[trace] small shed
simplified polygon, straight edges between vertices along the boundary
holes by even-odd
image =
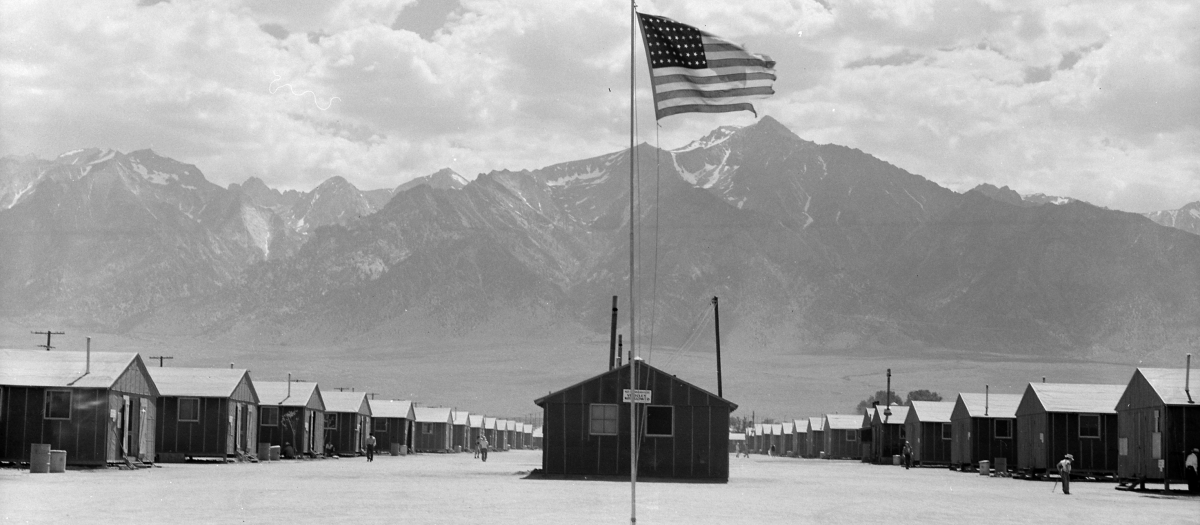
[[[522,449],[533,449],[532,440],[533,425],[526,423],[521,425],[522,427]]]
[[[859,437],[862,421],[862,415],[840,414],[826,414],[825,418],[824,441],[824,450],[827,459],[861,459],[862,453],[859,442]]]
[[[1118,424],[1118,475],[1121,479],[1155,481],[1167,484],[1185,481],[1184,467],[1187,451],[1200,446],[1200,395],[1185,382],[1188,377],[1187,369],[1137,368],[1116,405]]]
[[[92,352],[0,350],[0,460],[19,463],[29,463],[31,444],[49,444],[54,450],[65,450],[67,465],[103,466],[131,457],[150,463],[155,459],[155,438],[156,402],[159,392],[140,356],[131,352]]]
[[[508,420],[497,418],[495,422],[495,429],[496,441],[492,442],[492,451],[503,451],[507,450],[508,444]]]
[[[781,445],[778,450],[779,450],[781,455],[793,457],[795,456],[795,427],[792,421],[781,423]]]
[[[553,476],[628,476],[630,472],[630,427],[631,405],[640,416],[637,466],[640,477],[726,482],[729,474],[728,432],[729,416],[736,405],[654,366],[635,359],[637,369],[636,390],[650,390],[650,402],[634,404],[623,402],[623,393],[631,384],[631,363],[620,366],[543,397],[534,402],[544,410],[544,433],[543,472]]]
[[[518,422],[514,420],[507,420],[507,444],[509,449],[515,449],[519,448],[519,443]]]
[[[949,465],[951,457],[953,430],[951,417],[956,402],[912,401],[905,423],[907,438],[910,443],[913,453],[912,459],[915,464],[926,465]]]
[[[405,454],[412,449],[412,432],[415,415],[411,401],[387,400],[378,400],[372,399],[368,401],[371,410],[372,433],[376,438],[379,450],[388,451],[393,455],[400,455]]]
[[[478,437],[482,432],[486,436],[484,432],[484,416],[481,414],[468,414],[468,426],[469,428],[468,443],[470,449],[474,450],[478,448]]]
[[[326,408],[324,418],[325,441],[333,445],[334,450],[341,456],[365,455],[366,447],[366,436],[370,433],[372,412],[365,392],[339,391],[336,392],[325,392],[323,396]]]
[[[740,443],[744,448],[745,444],[746,434],[743,432],[740,433],[736,432],[730,432],[729,437],[729,441],[728,452],[733,453],[738,453],[737,447]]]
[[[793,421],[793,447],[794,457],[803,457],[807,455],[807,433],[808,419],[797,419]]]
[[[1022,396],[1014,394],[959,393],[951,416],[952,434],[951,463],[961,469],[977,468],[981,460],[989,460],[994,467],[1000,458],[1005,458],[1007,465],[1014,468],[1018,465],[1016,440],[1017,432],[1016,411]]]
[[[497,450],[498,439],[501,439],[501,434],[497,432],[497,418],[493,417],[484,417],[482,428],[488,442],[488,446],[489,450]]]
[[[322,394],[317,383],[296,381],[259,381],[254,384],[259,397],[259,418],[258,439],[260,443],[283,447],[291,443],[297,454],[313,457],[323,454],[324,442],[325,405]]]
[[[819,458],[825,449],[824,435],[825,419],[822,415],[821,417],[809,417],[806,429],[807,439],[806,447],[807,457],[814,458]]]
[[[876,410],[874,406],[865,408],[859,434],[859,438],[862,454],[861,461],[870,463],[874,462],[876,458],[874,449],[872,443],[873,422]]]
[[[435,407],[416,407],[414,410],[418,429],[414,444],[416,452],[450,452],[452,448],[452,429],[453,423],[452,412],[451,408]]]
[[[533,445],[535,449],[543,449],[543,427],[535,427],[532,433],[532,437]]]
[[[252,454],[256,452],[257,440],[257,420],[259,399],[246,369],[153,367],[148,370],[160,393],[157,404],[156,433],[157,450],[160,461],[181,461],[189,457],[219,458],[236,457],[239,453]]]
[[[747,437],[748,445],[748,452],[761,453],[764,451],[763,443],[764,439],[764,424],[753,424],[751,428],[748,429]]]
[[[454,411],[452,415],[452,450],[462,452],[471,450],[469,418],[470,414],[466,411]]]
[[[902,453],[904,443],[907,439],[907,430],[905,424],[910,407],[898,405],[882,406],[875,407],[872,417],[871,433],[872,449],[872,458],[875,463],[886,464],[892,464],[894,455],[898,455]],[[890,409],[891,415],[886,414]]]
[[[1074,456],[1072,472],[1081,475],[1115,475],[1117,470],[1118,446],[1116,407],[1125,389],[1125,385],[1041,383],[1029,383],[1016,412],[1018,423],[1018,468],[1031,475],[1038,476],[1050,469],[1068,453]]]

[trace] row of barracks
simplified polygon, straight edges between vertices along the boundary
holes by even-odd
[[[915,464],[947,466],[964,470],[977,469],[984,460],[993,468],[1038,477],[1050,471],[1067,454],[1074,456],[1073,471],[1077,475],[1170,483],[1183,482],[1185,454],[1200,444],[1200,400],[1189,386],[1189,369],[1137,368],[1126,385],[1092,384],[1028,383],[1023,394],[960,393],[953,402],[912,401],[910,405],[881,405],[868,408],[864,414],[830,414],[774,424],[757,424],[729,436],[741,441],[748,452],[783,456],[857,460],[891,465],[908,441]],[[731,441],[729,451],[738,447]]]
[[[0,462],[28,463],[32,444],[49,444],[52,449],[66,451],[68,466],[96,466],[209,459],[248,458],[260,454],[263,446],[277,446],[296,457],[351,456],[365,454],[368,436],[374,435],[380,453],[470,451],[482,432],[493,450],[538,448],[542,429],[514,420],[490,417],[449,408],[417,407],[410,401],[369,399],[364,392],[324,391],[313,381],[253,381],[247,369],[147,367],[138,353],[0,350]]]

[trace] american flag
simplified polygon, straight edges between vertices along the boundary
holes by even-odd
[[[757,114],[749,100],[765,98],[773,94],[774,68],[775,62],[765,55],[752,54],[740,47],[696,28],[668,18],[638,13],[651,74],[657,120],[675,114],[691,112],[714,113],[746,110]]]

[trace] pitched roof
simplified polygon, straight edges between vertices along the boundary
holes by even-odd
[[[827,426],[829,430],[861,429],[862,416],[858,415],[836,414],[829,414],[825,416]]]
[[[664,371],[637,358],[638,370],[645,370],[653,381],[653,375],[657,374],[672,381],[676,381],[683,385],[708,396],[717,401],[727,404],[730,412],[736,411],[738,405],[730,401]],[[589,382],[597,380],[609,374],[619,375],[624,372],[627,379],[630,374],[626,371],[632,366],[628,362],[623,365],[588,378],[555,392],[550,393],[540,398],[534,400],[535,405],[542,406],[547,399],[564,394],[567,391],[581,386]],[[642,379],[640,371],[638,381]]]
[[[1140,373],[1164,402],[1169,405],[1189,405],[1187,394],[1184,390],[1187,371],[1182,368],[1178,369],[1158,368],[1139,368],[1134,373]],[[1200,393],[1189,387],[1193,401],[1200,403]],[[1200,378],[1193,382],[1200,387]]]
[[[795,430],[795,426],[793,422],[786,422],[782,424],[782,433],[786,435],[793,434]]]
[[[969,417],[1014,418],[1022,396],[1018,394],[995,394],[973,393],[960,393],[956,402],[961,402],[966,409]]]
[[[149,367],[148,371],[159,390],[160,396],[177,396],[222,398],[231,396],[248,373],[246,369],[231,369],[223,368]],[[251,381],[249,386],[253,391],[253,385]]]
[[[485,416],[483,420],[483,428],[486,430],[496,430],[496,417],[487,417]]]
[[[881,424],[903,425],[907,417],[910,407],[901,405],[891,405],[890,407],[886,406],[883,410],[876,408],[872,421],[877,421]],[[885,411],[890,408],[892,416],[885,416]]]
[[[295,381],[291,382],[289,396],[289,381],[261,381],[254,384],[259,397],[261,405],[272,405],[302,407],[306,406],[315,393],[319,397],[318,384],[313,382],[303,382]]]
[[[729,440],[734,441],[744,441],[746,437],[744,433],[735,433],[731,432],[729,435]]]
[[[459,411],[453,413],[453,425],[464,425],[462,426],[468,425],[469,413],[465,411]]]
[[[364,392],[342,391],[324,392],[325,411],[333,413],[361,413],[365,410],[364,415],[372,415]]]
[[[783,435],[783,424],[771,424],[771,435]]]
[[[523,427],[522,432],[525,433],[532,433],[533,429],[533,425],[531,424],[524,424]]]
[[[1127,385],[1044,383],[1030,383],[1027,388],[1025,396],[1033,395],[1040,403],[1046,412],[1089,413],[1100,413],[1115,414],[1115,408]]]
[[[472,428],[480,428],[483,424],[484,420],[484,416],[481,414],[469,414],[468,417],[469,426]]]
[[[798,419],[793,421],[794,427],[796,433],[807,433],[807,429],[808,419]]]
[[[372,417],[377,418],[396,418],[407,419],[411,417],[412,406],[412,402],[407,400],[383,400],[369,399],[368,404],[371,410]]]
[[[813,429],[814,432],[824,431],[825,419],[822,415],[822,417],[808,417],[809,426]]]
[[[951,417],[955,404],[954,402],[934,401],[911,401],[911,411],[917,421],[931,423],[947,423],[951,422]]]
[[[451,420],[451,408],[445,407],[415,407],[414,410],[417,422],[428,423],[449,423]]]
[[[87,352],[58,351],[0,350],[0,385],[25,386],[93,388],[112,388],[125,371],[136,362],[142,369],[146,368],[137,353],[127,352],[90,352],[90,367]]]
[[[543,427],[537,427],[533,430],[532,437],[539,438],[543,437]]]

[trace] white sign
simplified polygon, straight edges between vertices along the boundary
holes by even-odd
[[[632,401],[634,403],[638,403],[647,404],[651,403],[652,394],[652,390],[633,390]],[[631,389],[623,389],[623,402],[631,402]]]

